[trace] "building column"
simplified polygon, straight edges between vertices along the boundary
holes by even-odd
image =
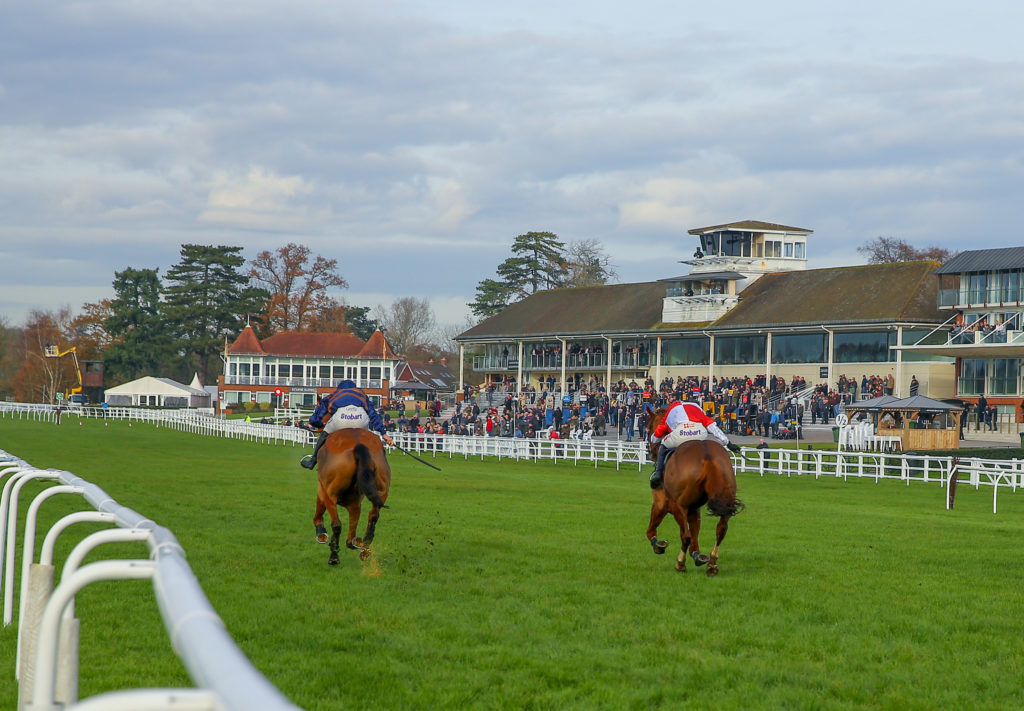
[[[765,357],[766,371],[766,386],[770,383],[772,362],[771,358],[772,348],[772,333],[770,330],[766,336],[766,353]]]
[[[712,334],[706,334],[709,338],[709,369],[708,373],[709,385],[709,392],[712,387],[713,374],[715,361],[714,353],[715,349],[715,336]]]
[[[522,377],[523,371],[523,342],[519,340],[518,345],[517,374],[517,391],[522,393],[523,387]]]
[[[561,396],[564,396],[567,390],[566,383],[566,367],[567,347],[565,339],[559,338],[559,341],[561,345]]]
[[[896,383],[894,395],[897,397],[902,397],[903,364],[902,359],[902,350],[896,350],[896,372],[895,377]],[[897,345],[902,345],[902,326],[897,326]]]
[[[464,392],[465,385],[464,370],[464,351],[465,349],[464,344],[460,343],[459,346],[459,392]],[[457,395],[456,396],[456,402],[458,402]]]
[[[828,335],[827,342],[827,356],[828,378],[826,382],[827,387],[826,392],[826,396],[830,388],[830,382],[829,382],[834,375],[834,364],[833,360],[834,346],[834,332],[828,329],[824,329]]]
[[[659,334],[656,341],[656,352],[655,377],[656,389],[660,388],[661,378],[662,343],[662,338]]]
[[[607,342],[606,357],[606,381],[605,385],[606,393],[610,398],[610,393],[612,373],[612,350],[613,342],[611,337],[605,337]]]

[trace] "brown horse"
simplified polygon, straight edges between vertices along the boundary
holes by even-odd
[[[683,442],[668,459],[665,465],[663,485],[654,491],[649,525],[646,534],[656,554],[663,554],[668,546],[668,541],[657,539],[657,528],[667,514],[671,513],[679,525],[682,545],[676,564],[677,571],[686,572],[686,555],[690,555],[697,567],[707,564],[707,576],[717,576],[719,547],[727,532],[729,519],[745,507],[736,497],[737,486],[730,456],[727,450],[716,441],[710,440]],[[720,517],[716,529],[716,541],[710,556],[700,553],[698,541],[701,522],[701,507],[706,504],[711,514]],[[665,408],[648,414],[647,423],[649,433],[665,418]],[[650,448],[652,457],[657,461],[658,443],[651,443]]]
[[[338,511],[339,504],[348,509],[349,525],[346,541],[346,548],[361,551],[360,558],[365,561],[370,555],[369,546],[375,536],[375,527],[388,496],[391,473],[381,440],[367,429],[341,429],[329,435],[318,453],[318,475],[319,483],[314,522],[318,542],[325,543],[329,540],[323,523],[325,510],[329,511],[332,524],[329,565],[337,565],[339,561],[341,523]],[[361,511],[361,503],[364,496],[374,505],[368,516],[366,532],[362,540],[355,537]]]

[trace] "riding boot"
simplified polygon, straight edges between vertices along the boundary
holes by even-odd
[[[317,455],[318,451],[326,440],[327,434],[326,432],[321,432],[315,444],[313,452],[300,460],[300,465],[303,467],[311,470],[315,468]]]
[[[655,469],[650,478],[650,485],[652,489],[656,489],[662,486],[665,463],[673,450],[662,445],[659,448]]]

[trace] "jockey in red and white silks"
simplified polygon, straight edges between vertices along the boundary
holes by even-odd
[[[709,435],[731,451],[736,452],[741,448],[731,442],[721,430],[715,420],[704,412],[696,403],[676,401],[670,405],[662,422],[651,432],[651,443],[660,442],[656,466],[650,481],[652,490],[661,486],[666,460],[677,447],[686,441],[706,439]]]
[[[684,442],[692,439],[703,440],[710,435],[724,446],[728,447],[730,443],[713,418],[707,415],[700,406],[691,402],[675,401],[669,408],[661,424],[656,427],[652,433],[652,442],[660,441],[662,446],[670,449],[674,449]]]

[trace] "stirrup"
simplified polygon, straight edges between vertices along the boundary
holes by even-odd
[[[315,462],[311,454],[310,455],[306,455],[300,459],[300,466],[312,470],[315,466]]]

